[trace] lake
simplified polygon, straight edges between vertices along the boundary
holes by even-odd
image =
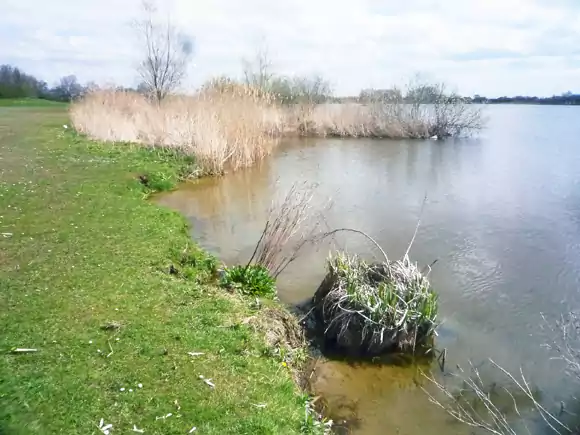
[[[229,264],[249,258],[263,228],[271,202],[285,193],[294,181],[316,182],[316,198],[320,203],[332,198],[333,206],[325,213],[329,227],[352,227],[368,233],[393,257],[403,255],[414,232],[426,194],[426,201],[417,237],[410,253],[411,259],[424,266],[438,260],[429,278],[440,295],[440,329],[436,347],[448,350],[444,375],[433,362],[433,373],[439,381],[453,383],[457,365],[468,369],[470,363],[479,368],[485,384],[505,385],[505,376],[485,362],[489,357],[517,375],[521,366],[548,409],[558,411],[560,401],[568,401],[580,388],[565,379],[560,362],[549,359],[555,355],[543,347],[553,334],[543,326],[542,313],[550,323],[569,309],[579,307],[578,292],[580,272],[580,108],[565,106],[487,106],[483,108],[489,125],[475,138],[456,140],[403,141],[356,139],[305,139],[284,141],[273,155],[255,167],[219,178],[205,179],[159,198],[159,203],[181,211],[193,224],[191,235]],[[348,362],[330,359],[319,362],[313,382],[314,391],[325,398],[331,415],[345,428],[343,432],[358,434],[470,434],[474,430],[454,421],[429,401],[421,386],[434,393],[434,387],[420,374],[424,367]],[[338,248],[368,256],[377,254],[365,239],[351,234],[307,252],[284,272],[278,281],[279,297],[285,304],[300,304],[312,296],[325,274],[325,261],[331,249]],[[533,433],[545,433],[541,424],[525,411],[530,407],[523,403],[522,410]]]

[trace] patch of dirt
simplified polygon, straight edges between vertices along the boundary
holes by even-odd
[[[285,355],[296,355],[300,353],[305,356],[308,354],[308,346],[303,327],[301,327],[297,318],[292,314],[283,308],[265,308],[256,315],[249,319],[248,324],[252,326],[257,332],[264,336],[267,346],[274,351],[281,348]],[[297,358],[291,358],[292,360],[289,366],[295,381],[302,390],[307,390],[308,382],[311,372],[312,360],[308,358],[301,360]]]
[[[273,348],[283,346],[290,350],[302,347],[306,345],[303,329],[300,326],[297,319],[289,312],[281,308],[267,308],[262,310],[259,314],[252,318],[249,323],[264,334],[268,346]]]

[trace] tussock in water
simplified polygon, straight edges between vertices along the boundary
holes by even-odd
[[[314,303],[319,321],[324,330],[325,339],[352,354],[375,355],[396,350],[409,351],[414,352],[416,348],[430,345],[435,331],[437,312],[437,296],[433,291],[427,278],[406,255],[402,260],[370,264],[358,257],[339,252],[328,259],[328,273],[314,296]]]

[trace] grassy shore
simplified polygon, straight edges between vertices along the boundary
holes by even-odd
[[[290,434],[310,431],[304,424],[304,398],[299,392],[285,363],[272,355],[262,336],[243,320],[255,314],[254,301],[230,295],[208,283],[215,262],[190,242],[186,223],[180,215],[145,201],[150,191],[136,177],[145,173],[152,188],[168,188],[178,180],[181,170],[193,162],[165,153],[88,142],[61,126],[69,121],[63,106],[46,107],[0,108],[0,334],[0,434],[99,434],[100,420],[113,425],[112,433],[132,433],[133,425],[149,434],[186,434],[195,426],[198,434]],[[12,353],[13,348],[34,348],[36,353]],[[215,384],[214,389],[200,378],[200,374]],[[168,273],[171,264],[180,272],[176,275]],[[188,352],[204,353],[192,357]]]
[[[65,107],[66,103],[54,101],[35,98],[24,98],[6,99],[0,98],[0,107]]]

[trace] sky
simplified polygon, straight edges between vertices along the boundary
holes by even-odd
[[[385,88],[406,83],[417,74],[428,80],[446,83],[461,94],[494,96],[527,94],[547,96],[568,91],[580,92],[580,0],[287,0],[283,2],[268,0],[157,0],[158,14],[194,39],[194,55],[183,89],[188,92],[215,75],[241,76],[243,58],[250,59],[260,50],[267,50],[274,73],[294,75],[320,74],[331,82],[337,95],[356,95],[363,88]],[[100,84],[137,85],[136,68],[142,51],[133,23],[142,16],[141,0],[0,0],[0,63],[12,64],[52,84],[61,76],[75,74],[81,82],[94,81]]]

